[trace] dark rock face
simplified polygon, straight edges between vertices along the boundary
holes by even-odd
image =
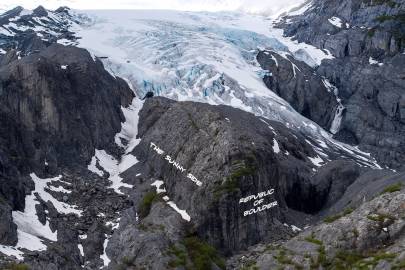
[[[0,244],[5,245],[15,245],[17,242],[17,226],[12,222],[11,207],[3,201],[1,200],[3,200],[0,196],[0,221],[1,219],[0,226]]]
[[[13,49],[17,49],[19,56],[24,56],[36,53],[60,39],[67,41],[70,41],[69,44],[73,43],[78,39],[73,32],[69,31],[69,26],[77,20],[71,16],[68,11],[68,8],[60,8],[53,12],[47,11],[44,7],[39,6],[30,13],[23,13],[24,9],[21,7],[17,7],[1,15],[0,22],[0,26],[3,30],[0,34],[0,47],[6,51]]]
[[[338,96],[342,101],[344,109],[340,126],[336,138],[347,143],[358,145],[363,149],[374,154],[379,162],[385,165],[396,168],[402,168],[405,160],[404,151],[404,130],[403,111],[405,88],[405,58],[403,54],[405,26],[403,19],[405,12],[405,1],[376,1],[348,0],[346,1],[313,1],[311,6],[303,15],[285,17],[278,26],[284,29],[285,35],[292,36],[300,42],[307,42],[321,49],[329,50],[336,58],[324,60],[320,66],[315,70],[318,74],[328,79],[338,90]],[[311,102],[309,107],[321,107],[330,108],[330,100],[321,98],[319,102]],[[319,87],[313,86],[306,90],[314,95],[319,94]],[[279,74],[272,80],[283,80],[283,76]],[[314,116],[310,114],[310,118],[319,123]],[[290,89],[287,93],[295,93]],[[297,109],[301,114],[303,110]]]
[[[368,60],[355,57],[346,57],[341,59],[329,60],[325,60],[322,65],[317,69],[319,73],[329,78],[339,89],[339,95],[343,98],[343,103],[346,108],[343,117],[340,132],[336,134],[337,138],[352,140],[359,143],[361,147],[367,151],[372,152],[378,159],[384,163],[397,168],[403,166],[405,158],[405,142],[404,138],[405,132],[405,126],[403,118],[403,110],[401,102],[405,95],[405,55],[399,54],[389,59],[386,59],[383,66],[374,65],[370,65]]]
[[[1,100],[3,106],[1,110],[2,127],[6,132],[2,133],[3,146],[10,155],[17,155],[22,161],[16,166],[20,172],[28,173],[28,168],[45,168],[45,160],[51,169],[76,163],[87,164],[94,153],[94,148],[101,148],[112,143],[112,138],[121,128],[120,122],[124,121],[120,106],[127,106],[131,101],[134,95],[123,80],[114,78],[105,71],[101,62],[93,60],[87,51],[55,44],[41,52],[10,63],[0,68],[0,78],[2,91]]]
[[[403,41],[405,29],[405,25],[402,17],[405,9],[405,3],[403,0],[393,1],[368,1],[360,0],[330,1],[314,0],[310,8],[302,15],[290,17],[289,23],[282,22],[281,26],[285,29],[286,36],[293,36],[300,42],[304,42],[312,44],[319,48],[326,49],[338,58],[346,56],[356,56],[368,53],[380,55],[383,54],[390,55],[401,53],[405,45]],[[333,16],[339,19],[334,23]]]
[[[333,267],[339,266],[343,269],[352,269],[360,265],[370,265],[370,269],[380,269],[385,270],[402,268],[405,254],[403,247],[404,243],[404,233],[405,223],[401,216],[404,212],[404,206],[405,192],[388,193],[381,195],[353,210],[333,219],[329,222],[320,224],[301,233],[287,242],[266,246],[257,246],[246,253],[236,256],[228,261],[228,269],[245,269],[246,265],[254,266],[258,269],[276,269],[282,267],[293,267],[299,265],[301,269],[334,269]]]
[[[124,118],[120,106],[127,106],[135,96],[123,80],[111,76],[99,61],[94,61],[87,51],[73,47],[67,47],[55,44],[37,53],[18,60],[14,51],[10,51],[3,59],[0,68],[0,100],[2,105],[0,111],[0,210],[0,244],[16,244],[16,227],[12,222],[10,210],[24,210],[24,198],[33,188],[32,182],[26,176],[33,171],[40,175],[54,175],[64,168],[71,168],[80,165],[88,164],[96,148],[103,149],[115,148],[113,139],[115,134],[119,132]]]
[[[110,265],[111,269],[115,267],[164,269],[175,259],[170,251],[174,246],[180,248],[187,247],[187,240],[191,235],[212,245],[222,254],[228,256],[258,243],[286,240],[294,234],[291,224],[302,228],[316,220],[318,215],[323,215],[342,197],[345,192],[365,170],[350,160],[333,160],[319,170],[307,157],[316,156],[312,147],[301,134],[286,128],[279,123],[257,118],[251,114],[226,106],[218,106],[189,102],[176,102],[158,97],[146,99],[140,114],[139,133],[141,141],[134,151],[140,162],[122,175],[135,186],[132,196],[136,208],[128,211],[123,215],[120,227],[111,237],[107,253],[112,260]],[[240,203],[240,199],[250,195],[254,195],[272,188],[276,189],[274,194],[265,199],[267,203],[277,200],[278,206],[255,214],[244,216],[244,212],[254,207],[247,204]],[[166,189],[165,193],[153,200],[147,213],[137,218],[145,199],[156,188],[151,186],[156,180],[163,181],[160,189]],[[189,222],[182,219],[162,198],[166,196],[191,217]],[[187,173],[182,173],[164,158],[168,155],[185,169]],[[192,173],[203,185],[197,186],[186,177],[188,172]],[[161,156],[151,146],[151,142],[165,152]]]
[[[295,60],[293,57],[286,56],[286,58],[272,51],[262,51],[258,54],[257,59],[263,69],[269,71],[271,75],[266,75],[263,80],[267,87],[292,105],[295,110],[304,116],[314,121],[327,130],[329,129],[334,118],[335,112],[338,106],[335,94],[330,89],[326,87],[322,77],[316,74],[313,69],[303,62]]]

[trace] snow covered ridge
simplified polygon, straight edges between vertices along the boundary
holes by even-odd
[[[21,7],[17,7],[2,14],[0,24],[0,38],[2,41],[0,45],[3,49],[7,50],[11,48],[16,48],[20,47],[20,40],[26,38],[20,34],[27,33],[30,35],[33,33],[39,38],[45,42],[52,43],[59,39],[69,40],[71,43],[76,39],[71,31],[68,30],[71,26],[79,21],[85,20],[79,16],[72,16],[73,12],[65,8],[61,8],[55,11],[49,11],[39,7],[34,10],[27,10]],[[30,51],[25,53],[28,54],[35,51]]]

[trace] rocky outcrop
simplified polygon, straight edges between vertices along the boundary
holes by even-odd
[[[300,42],[305,42],[314,45],[319,48],[328,50],[335,56],[339,58],[346,56],[357,56],[365,54],[382,55],[394,55],[402,52],[404,48],[403,35],[405,29],[405,25],[403,19],[405,8],[405,4],[404,0],[382,1],[354,0],[348,0],[337,2],[332,0],[326,1],[319,0],[309,1],[311,5],[303,14],[286,18],[281,22],[280,26],[284,28],[286,36],[293,36]]]
[[[247,253],[234,257],[228,261],[229,269],[297,269],[336,269],[336,267],[343,269],[352,269],[362,267],[369,269],[403,269],[405,261],[404,242],[405,236],[404,232],[405,224],[404,218],[405,204],[405,191],[396,191],[390,190],[363,204],[356,209],[348,208],[338,215],[330,216],[322,223],[306,230],[290,240],[276,244],[257,246]]]
[[[212,251],[205,259],[217,267],[222,267],[220,257],[234,254],[258,243],[267,243],[289,239],[297,229],[313,223],[320,217],[328,215],[330,210],[365,170],[351,160],[334,160],[319,169],[308,157],[316,156],[313,148],[301,134],[286,128],[279,123],[257,118],[251,114],[229,107],[187,102],[176,102],[158,97],[147,99],[140,113],[139,134],[141,141],[134,151],[140,162],[123,174],[128,182],[134,185],[133,197],[135,208],[129,210],[123,215],[120,226],[110,239],[107,253],[112,261],[109,268],[134,269],[142,268],[163,269],[170,267],[197,267],[195,254],[201,246]],[[257,208],[252,201],[245,203],[242,199],[274,188],[274,193],[265,197],[263,206],[277,200],[277,206],[250,215],[245,212]],[[202,185],[197,185],[187,177],[190,172]],[[173,202],[181,213],[175,211],[169,204]],[[369,194],[377,194],[383,189],[379,188]]]
[[[73,32],[69,31],[69,27],[77,20],[71,16],[68,11],[68,8],[60,8],[53,12],[47,10],[43,7],[39,6],[31,12],[27,12],[21,7],[17,7],[1,15],[0,22],[0,30],[1,47],[6,51],[13,49],[17,49],[19,56],[29,55],[33,53],[37,53],[58,40],[64,44],[72,44],[78,39]]]
[[[135,96],[123,80],[111,76],[103,67],[102,63],[93,59],[86,50],[55,44],[38,53],[23,58],[19,60],[14,51],[10,51],[3,59],[0,69],[0,99],[2,105],[0,111],[0,186],[1,220],[0,244],[11,244],[16,242],[15,225],[11,222],[10,209],[24,211],[24,196],[33,188],[32,183],[26,176],[32,172],[42,175],[54,175],[60,172],[62,168],[68,168],[89,163],[96,148],[104,149],[115,148],[113,136],[121,130],[121,123],[124,119],[120,106],[127,106]]]
[[[323,60],[322,64],[313,71],[329,81],[336,89],[337,97],[342,103],[341,108],[335,106],[331,108],[329,99],[309,100],[309,108],[329,108],[329,113],[322,114],[334,114],[340,116],[338,124],[332,130],[338,140],[355,145],[359,145],[361,149],[373,153],[381,164],[395,168],[402,168],[405,160],[404,151],[404,129],[403,112],[405,58],[402,53],[404,48],[403,36],[405,25],[403,21],[405,6],[404,1],[376,1],[349,0],[345,1],[310,1],[309,8],[303,14],[292,16],[285,16],[277,26],[284,29],[284,34],[292,37],[300,42],[305,42],[332,53],[335,58]],[[297,92],[287,87],[283,80],[286,75],[275,73],[271,81],[282,81],[280,89],[286,89],[287,93],[281,94],[274,85],[266,85],[272,86],[279,95],[290,96]],[[300,85],[300,89],[305,89],[309,96],[319,95],[319,89],[318,85],[307,87]],[[319,115],[313,115],[305,114],[299,106],[294,106],[298,111],[325,127],[319,119]],[[292,98],[291,103],[297,102]]]
[[[267,87],[285,100],[298,112],[307,118],[312,120],[327,130],[329,130],[334,119],[335,113],[339,105],[333,89],[328,88],[322,77],[314,72],[313,68],[309,67],[306,63],[299,61],[288,55],[283,56],[273,51],[262,51],[257,55],[257,59],[262,68],[270,73],[264,76],[263,80]]]

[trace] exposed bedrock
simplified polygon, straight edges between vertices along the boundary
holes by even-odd
[[[311,2],[310,8],[302,14],[295,16],[287,16],[281,19],[277,26],[284,29],[284,34],[300,42],[306,42],[333,54],[334,58],[323,60],[321,65],[313,70],[299,66],[299,61],[290,61],[284,58],[277,67],[273,58],[280,59],[276,54],[260,52],[258,56],[259,62],[263,68],[271,72],[273,76],[265,76],[264,81],[269,88],[288,101],[299,112],[332,132],[338,140],[354,145],[358,145],[362,149],[373,154],[382,165],[398,169],[403,168],[405,163],[404,117],[405,83],[404,26],[405,2],[401,0],[395,1],[367,1],[361,0],[339,1],[316,1]],[[338,110],[339,106],[334,106],[321,90],[325,88],[319,82],[318,76],[328,80],[334,89],[344,109]],[[304,84],[302,78],[306,76],[312,78]],[[292,62],[299,68],[288,68]],[[331,120],[336,119],[335,126],[331,127]]]
[[[114,135],[121,130],[121,122],[125,121],[120,107],[129,105],[134,96],[126,83],[121,79],[112,77],[104,68],[101,62],[93,59],[86,50],[54,44],[38,53],[19,59],[15,51],[8,52],[2,59],[0,69],[0,101],[2,105],[0,109],[0,209],[0,227],[4,228],[0,234],[0,244],[9,244],[16,241],[15,225],[11,222],[10,210],[24,210],[24,198],[34,186],[27,175],[32,172],[45,175],[55,175],[64,167],[72,167],[89,163],[95,149],[114,149]]]
[[[258,243],[265,243],[288,239],[295,234],[293,225],[302,228],[306,225],[313,224],[320,216],[327,215],[330,209],[357,180],[359,176],[370,169],[360,167],[349,159],[335,159],[319,169],[308,157],[315,156],[314,150],[301,134],[278,123],[258,118],[251,114],[231,107],[189,102],[177,102],[158,97],[146,100],[140,113],[139,134],[141,141],[134,151],[140,162],[123,174],[126,180],[134,185],[133,197],[136,208],[124,214],[120,227],[110,240],[107,252],[112,259],[111,268],[123,266],[133,269],[141,267],[163,269],[176,261],[175,250],[179,249],[192,260],[193,255],[186,252],[191,242],[197,241],[214,246],[221,255],[228,256]],[[273,189],[274,193],[264,197],[263,204],[254,205],[255,200],[245,202],[243,198]],[[278,205],[256,213],[248,211],[277,200]],[[183,212],[183,217],[169,206],[167,202],[172,202]],[[192,173],[202,185],[198,186],[186,176]],[[177,168],[167,160],[167,155],[186,171]],[[378,194],[384,188],[384,184],[369,194]],[[382,175],[390,175],[389,171],[382,171]],[[360,192],[365,186],[361,186],[355,189]],[[218,265],[216,260],[214,255],[212,263]],[[156,190],[164,192],[156,195]],[[335,212],[343,208],[336,207]]]

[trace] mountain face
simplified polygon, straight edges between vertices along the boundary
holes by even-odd
[[[404,163],[404,109],[404,73],[405,67],[404,42],[405,22],[404,24],[405,1],[367,1],[313,1],[306,6],[307,10],[299,15],[287,15],[277,22],[277,26],[285,29],[285,35],[293,37],[297,41],[311,44],[317,47],[331,52],[336,58],[327,59],[316,69],[317,73],[330,81],[338,90],[342,106],[341,123],[334,136],[339,140],[353,144],[357,144],[366,151],[374,152],[379,161],[391,167],[401,168]],[[318,106],[329,106],[330,102],[325,102]],[[319,123],[315,116],[309,118]],[[287,94],[294,92],[286,89]]]
[[[338,3],[334,1],[313,1],[275,20],[247,14],[162,11],[73,11],[65,7],[52,11],[39,7],[31,12],[18,7],[0,16],[0,221],[0,269],[252,269],[402,269],[404,265],[404,196],[402,99],[403,93],[403,44],[396,31],[402,27],[403,2],[365,2],[345,0]]]

